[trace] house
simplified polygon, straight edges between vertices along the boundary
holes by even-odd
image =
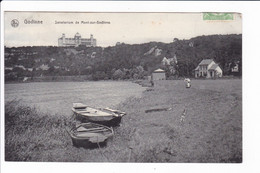
[[[237,61],[235,62],[234,63],[232,69],[231,67],[231,72],[234,73],[238,73],[239,71],[239,63],[241,62]],[[230,65],[232,64],[231,62]]]
[[[239,67],[237,63],[235,66],[231,68],[231,72],[239,72]]]
[[[152,74],[152,80],[165,80],[166,78],[165,71],[159,68],[160,69],[155,70]]]
[[[162,65],[167,66],[165,65],[170,65],[170,60],[165,57],[164,57],[162,61],[161,60]]]
[[[161,62],[161,64],[165,66],[170,65],[177,64],[177,58],[175,54],[173,58],[166,58],[165,56]]]
[[[215,60],[209,59],[206,59],[202,60],[196,68],[195,71],[195,78],[203,77],[206,78],[211,78],[222,77],[223,73],[222,69],[219,67],[220,66],[213,61]]]

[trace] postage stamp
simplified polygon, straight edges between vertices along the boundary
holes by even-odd
[[[203,13],[203,20],[234,20],[233,14],[231,13],[212,13],[206,12],[208,13]]]

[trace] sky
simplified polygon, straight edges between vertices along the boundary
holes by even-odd
[[[241,14],[235,13],[233,15],[235,19],[226,21],[222,20],[212,21],[214,20],[203,20],[203,13],[86,13],[36,12],[4,12],[4,42],[6,47],[33,46],[58,46],[58,40],[62,35],[63,32],[66,37],[73,38],[76,33],[79,32],[83,38],[89,38],[91,33],[97,40],[97,45],[102,47],[113,46],[118,42],[123,42],[127,44],[138,44],[152,41],[168,43],[172,42],[174,38],[183,39],[189,39],[193,37],[204,35],[223,34],[242,34],[242,18]],[[20,23],[17,27],[12,27],[11,22],[15,19]],[[25,21],[42,21],[42,24],[29,24]],[[61,24],[60,22],[69,22],[70,24],[66,23]]]

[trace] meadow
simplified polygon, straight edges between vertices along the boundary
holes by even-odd
[[[191,88],[185,88],[184,82],[180,80],[156,81],[154,87],[143,92],[142,97],[131,97],[117,105],[118,109],[127,112],[119,127],[114,127],[115,134],[113,138],[109,140],[106,146],[102,148],[89,149],[73,147],[71,140],[65,129],[73,126],[77,123],[72,116],[64,116],[58,114],[54,116],[49,113],[42,113],[36,109],[15,101],[9,101],[5,107],[5,161],[70,162],[151,162],[184,163],[242,163],[242,79],[231,79],[229,80],[192,80]],[[170,108],[166,111],[161,111],[145,113],[146,110],[157,108]],[[181,120],[184,111],[186,116]]]

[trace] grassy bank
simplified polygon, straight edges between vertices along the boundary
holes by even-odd
[[[22,105],[20,101],[14,101],[6,103],[5,108],[5,160],[8,161],[55,161],[54,155],[59,155],[59,149],[65,149],[69,145],[69,141],[64,140],[67,136],[65,129],[65,127],[72,125],[73,121],[70,121],[69,118],[58,116],[51,116],[43,114],[39,112],[34,108],[29,107],[25,105]]]
[[[93,149],[76,148],[72,146],[72,142],[65,129],[72,126],[76,123],[74,119],[57,115],[45,115],[32,108],[14,102],[6,103],[5,112],[5,157],[6,161],[40,161],[105,162],[213,162],[242,162],[242,80],[194,80],[190,89],[185,89],[183,81],[164,81],[156,82],[153,90],[149,90],[143,93],[142,98],[131,98],[117,106],[121,110],[127,112],[127,116],[123,117],[121,125],[115,128],[115,136],[108,143],[106,147]],[[155,108],[171,108],[171,110],[165,111],[145,113],[145,110]],[[186,111],[185,119],[181,122],[181,116],[184,110]]]
[[[185,89],[183,81],[162,81],[155,83],[154,90],[144,93],[143,98],[132,101],[126,105],[122,105],[122,109],[126,109],[130,116],[125,117],[123,125],[125,129],[135,128],[132,138],[134,145],[132,161],[151,162],[219,162],[242,162],[242,80],[193,80],[191,89]],[[145,113],[145,110],[155,108],[172,108],[172,110],[159,112]],[[181,123],[181,118],[184,108],[186,111],[185,119]]]

